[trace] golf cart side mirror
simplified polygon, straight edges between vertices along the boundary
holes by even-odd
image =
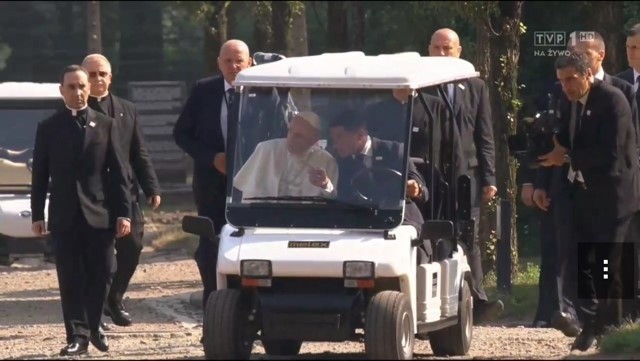
[[[424,240],[451,239],[454,235],[454,226],[452,221],[444,220],[429,220],[424,222],[421,232],[421,239]]]
[[[182,220],[182,229],[184,232],[204,237],[211,239],[214,239],[216,235],[215,234],[214,225],[210,218],[206,217],[198,216],[184,216]]]

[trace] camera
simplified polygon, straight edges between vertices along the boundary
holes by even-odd
[[[521,163],[531,169],[539,168],[538,158],[552,151],[554,147],[553,138],[559,131],[555,100],[551,93],[549,96],[549,105],[547,110],[538,113],[533,117],[526,117],[522,119],[524,131],[508,137],[508,145],[510,153]]]

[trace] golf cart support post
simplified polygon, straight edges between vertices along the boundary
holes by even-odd
[[[410,95],[397,126],[403,126],[403,138],[397,143],[402,147],[398,185],[382,191],[391,194],[390,203],[371,201],[369,208],[332,198],[312,197],[256,197],[245,199],[237,193],[235,175],[246,163],[236,155],[236,147],[244,146],[244,133],[254,120],[244,117],[254,88],[308,88],[314,96],[312,110],[324,109],[323,119],[330,118],[329,111],[347,104],[365,107],[377,90],[408,89],[415,90],[428,117],[428,159],[433,157],[434,116],[421,90],[433,86],[448,105],[450,117],[444,121],[451,135],[455,134],[454,111],[445,94],[443,84],[478,76],[472,64],[462,59],[446,57],[422,57],[415,52],[367,56],[362,51],[290,58],[245,69],[237,75],[234,85],[239,98],[229,110],[229,130],[227,154],[227,223],[217,237],[208,218],[188,216],[183,219],[183,230],[218,241],[217,290],[208,297],[205,310],[204,331],[205,357],[215,359],[248,357],[254,340],[261,339],[267,353],[274,355],[296,355],[303,341],[344,341],[356,338],[355,329],[364,329],[365,351],[371,358],[412,359],[414,339],[428,337],[435,355],[465,355],[471,343],[472,307],[470,270],[458,239],[471,239],[464,230],[473,229],[470,214],[469,177],[457,177],[453,150],[446,176],[446,214],[436,217],[435,202],[430,201],[432,219],[426,219],[419,236],[416,229],[402,223],[409,164],[414,101]],[[423,242],[447,241],[452,245],[446,254],[427,255],[421,247]],[[429,193],[436,188],[434,170],[431,166]],[[328,98],[330,106],[321,107]]]

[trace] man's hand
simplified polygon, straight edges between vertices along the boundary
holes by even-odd
[[[221,173],[226,175],[227,170],[226,169],[226,154],[224,153],[217,153],[215,156],[213,164],[216,169]]]
[[[494,197],[497,192],[497,188],[494,186],[487,186],[483,187],[483,194],[482,198],[485,202],[490,200]]]
[[[116,229],[117,229],[116,237],[119,238],[123,237],[130,233],[131,229],[130,226],[130,221],[126,219],[120,218],[117,221]]]
[[[158,195],[153,195],[148,201],[149,205],[151,206],[153,210],[157,209],[160,206],[161,202],[161,197]]]
[[[48,233],[45,226],[45,222],[43,221],[37,221],[32,224],[32,229],[33,233],[37,236],[43,236],[47,234]]]
[[[310,168],[308,171],[309,179],[310,183],[319,188],[324,189],[326,188],[329,182],[329,179],[324,169],[320,168]]]
[[[558,141],[556,135],[553,135],[553,140],[554,146],[553,150],[549,153],[538,157],[538,162],[539,160],[540,165],[547,167],[552,166],[561,166],[564,162],[565,156],[567,149],[561,146]]]
[[[521,199],[522,203],[529,207],[531,207],[535,206],[535,205],[533,201],[533,197],[534,189],[532,184],[526,184],[522,186],[521,195]]]
[[[420,197],[422,192],[420,187],[418,183],[414,180],[411,179],[407,181],[406,190],[406,192],[409,197],[413,199]]]
[[[533,193],[533,200],[536,205],[541,209],[545,211],[547,211],[550,204],[550,198],[548,198],[546,191],[542,189],[536,189]]]

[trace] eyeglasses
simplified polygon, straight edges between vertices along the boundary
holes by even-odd
[[[107,77],[109,74],[109,73],[105,71],[101,71],[97,72],[98,71],[93,71],[88,73],[91,78],[95,78],[99,76],[98,75],[103,78]]]

